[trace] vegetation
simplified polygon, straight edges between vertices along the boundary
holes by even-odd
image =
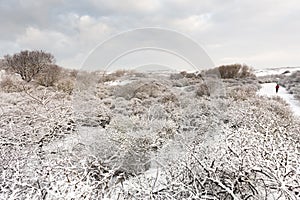
[[[52,54],[41,51],[36,50],[32,51],[25,50],[20,52],[13,55],[6,55],[2,61],[2,68],[6,71],[2,71],[0,83],[0,87],[2,91],[9,92],[19,92],[27,89],[25,87],[36,87],[41,86],[48,87],[56,91],[60,91],[70,95],[72,94],[74,87],[76,77],[77,79],[78,70],[73,70],[65,69],[53,63],[55,60]]]
[[[285,76],[280,79],[277,80],[280,84],[286,88],[292,95],[293,93],[295,97],[300,100],[300,71],[295,71],[289,76]]]
[[[4,56],[4,61],[7,68],[9,70],[14,73],[15,73],[19,74],[24,81],[29,82],[48,67],[54,64],[54,57],[52,54],[41,51],[30,51],[26,50],[20,52],[13,55],[8,55]]]
[[[53,86],[54,86],[57,81],[61,78],[62,68],[56,65],[48,65],[47,67],[43,68],[40,72],[36,77],[36,80],[38,84],[46,87]]]
[[[219,72],[220,77],[224,79],[243,78],[251,77],[255,77],[254,73],[252,68],[246,65],[237,64],[233,64],[231,65],[223,65],[213,69],[207,71],[206,73],[209,74],[218,74]]]
[[[286,103],[281,98],[268,98],[256,96],[256,92],[259,87],[258,80],[250,75],[237,75],[236,67],[225,67],[221,73],[235,78],[220,79],[216,76],[205,77],[205,73],[200,74],[186,73],[173,74],[169,77],[150,74],[138,74],[121,71],[107,75],[79,71],[71,71],[52,65],[37,73],[29,83],[13,74],[6,74],[0,77],[0,116],[0,199],[224,199],[300,199],[299,149],[298,145],[300,141],[299,133],[300,129],[299,119],[293,116]]]

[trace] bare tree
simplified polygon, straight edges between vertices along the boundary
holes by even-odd
[[[20,75],[22,79],[28,82],[29,82],[46,67],[55,62],[54,56],[52,54],[41,51],[36,50],[32,51],[25,50],[20,52],[13,55],[8,55],[4,56],[5,64],[8,70],[9,70]]]

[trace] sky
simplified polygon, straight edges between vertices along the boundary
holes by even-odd
[[[25,49],[34,50],[42,50],[52,53],[56,58],[57,64],[70,68],[79,68],[91,52],[96,46],[118,34],[128,31],[148,27],[162,28],[175,31],[198,43],[216,65],[237,63],[246,64],[255,68],[287,67],[300,66],[300,2],[296,0],[171,0],[74,0],[0,0],[0,55],[13,54]],[[184,51],[192,53],[193,49],[189,50],[187,46]],[[133,60],[140,55],[135,57],[131,55]]]

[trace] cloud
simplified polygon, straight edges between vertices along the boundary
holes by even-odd
[[[299,54],[300,49],[298,45],[300,40],[298,23],[300,19],[300,3],[296,0],[281,1],[277,0],[251,0],[240,1],[232,0],[225,1],[215,0],[142,0],[138,1],[130,0],[119,1],[113,0],[109,1],[99,0],[80,0],[76,1],[66,0],[46,0],[42,1],[30,0],[1,0],[0,5],[0,22],[1,26],[0,33],[0,54],[4,55],[8,53],[18,52],[22,49],[38,48],[50,51],[56,56],[58,62],[70,66],[79,66],[78,61],[99,43],[118,33],[132,29],[151,26],[172,29],[188,35],[205,47],[210,56],[214,58],[216,64],[224,62],[250,62],[260,67],[279,66],[285,63],[297,65],[300,61],[297,56],[286,56]],[[273,53],[283,51],[285,56]],[[257,56],[262,54],[264,57]]]
[[[142,0],[138,1],[134,0],[124,0],[120,1],[116,0],[112,0],[108,1],[104,0],[88,0],[90,3],[100,10],[108,10],[112,13],[117,14],[133,14],[131,13],[137,14],[141,14],[157,12],[161,7],[161,4],[159,0]]]
[[[27,0],[4,0],[0,2],[0,24],[2,25],[1,32],[1,36],[9,38],[16,36],[19,32],[23,31],[29,26],[50,27],[56,26],[55,25],[54,21],[52,21],[55,8],[59,7],[64,0],[47,0],[43,1]]]
[[[54,54],[57,57],[58,63],[69,66],[75,66],[79,67],[82,61],[78,63],[79,58],[84,59],[84,55],[87,55],[90,50],[95,47],[98,43],[102,41],[109,36],[110,31],[110,27],[104,23],[100,22],[93,18],[87,15],[83,16],[74,15],[69,18],[69,26],[75,31],[70,31],[70,33],[66,33],[57,31],[56,30],[40,29],[36,27],[27,27],[24,32],[16,37],[15,43],[18,44],[19,49],[43,49]],[[76,61],[72,62],[72,58],[77,58]]]
[[[68,42],[68,38],[63,34],[58,32],[45,30],[45,31],[32,27],[28,27],[25,31],[24,35],[19,35],[21,36],[17,37],[16,42],[21,46],[26,46],[33,49],[37,49],[49,46],[50,48],[59,49],[65,47]]]
[[[104,36],[108,36],[111,31],[112,28],[107,24],[103,22],[97,20],[87,15],[83,16],[82,16],[77,19],[77,26],[80,39],[84,41],[84,43],[89,41],[93,43],[94,42],[101,39],[102,41],[104,38]]]
[[[181,31],[196,32],[203,31],[207,30],[210,26],[210,21],[209,23],[210,15],[211,14],[205,14],[201,15],[193,15],[186,17],[188,18],[175,19],[173,22],[174,27],[176,27],[180,28]]]
[[[252,55],[237,57],[226,57],[222,58],[221,62],[224,64],[235,63],[246,63],[251,66],[257,66],[255,67],[266,66],[272,67],[281,66],[299,66],[299,62],[294,61],[298,59],[299,53],[300,52],[295,52],[293,53],[280,50],[276,50],[270,51],[271,50],[264,52],[260,52]],[[270,64],[272,61],[275,65]]]

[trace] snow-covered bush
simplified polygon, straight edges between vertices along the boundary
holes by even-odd
[[[23,199],[42,198],[46,191],[50,189],[48,179],[42,179],[40,174],[44,169],[51,170],[55,168],[55,160],[51,165],[45,164],[47,155],[44,148],[50,143],[59,140],[74,131],[74,125],[71,120],[70,115],[71,110],[69,106],[64,104],[64,100],[53,97],[57,94],[48,91],[44,92],[35,90],[34,94],[30,91],[24,91],[21,95],[17,93],[2,95],[2,99],[1,105],[6,107],[1,114],[1,153],[1,167],[0,171],[1,175],[1,199],[8,199],[8,197],[14,199]],[[54,155],[59,152],[53,152]]]
[[[1,90],[8,93],[13,92],[19,92],[23,90],[22,87],[22,83],[20,81],[16,80],[9,76],[4,76],[0,81],[0,86]]]
[[[119,97],[126,98],[124,99],[129,100],[134,97],[136,89],[139,87],[139,83],[133,82],[134,83],[130,83],[123,86],[116,86],[114,90],[114,96]]]
[[[285,76],[284,78],[280,79],[279,78],[279,83],[282,85],[292,94],[298,99],[300,99],[300,71],[295,71],[297,72],[293,72],[290,76]]]
[[[182,79],[175,80],[177,79],[173,80],[171,78],[173,85],[173,87],[183,87],[190,86],[193,81],[190,80],[186,78],[182,78]]]
[[[184,75],[180,73],[173,73],[170,75],[170,79],[173,80],[179,80],[184,78]]]
[[[71,95],[73,93],[74,87],[74,80],[73,80],[69,78],[63,78],[65,79],[58,80],[56,84],[55,83],[55,87],[56,87],[58,91],[61,91],[67,94]]]
[[[163,85],[159,83],[151,82],[153,83],[149,83],[141,84],[134,92],[134,97],[139,99],[156,98],[160,96],[165,92],[167,92],[167,88]]]
[[[300,124],[282,99],[261,97],[254,95],[257,88],[256,80],[248,79],[227,79],[225,83],[227,95],[195,96],[199,82],[193,80],[183,89],[172,86],[176,80],[167,80],[142,77],[124,85],[111,85],[100,82],[96,73],[86,77],[79,73],[73,94],[68,95],[53,88],[40,87],[29,87],[18,93],[1,93],[0,104],[0,199],[216,199],[299,199],[300,165],[299,140]],[[218,79],[204,79],[210,92],[217,92],[224,89]]]
[[[205,95],[208,96],[210,95],[209,90],[209,89],[205,83],[201,83],[203,84],[200,84],[197,86],[196,95],[200,97]]]
[[[299,199],[299,150],[295,143],[298,139],[299,123],[295,123],[294,119],[284,104],[276,100],[252,97],[244,101],[231,101],[223,102],[227,107],[226,115],[216,120],[213,113],[218,114],[217,110],[211,109],[209,113],[208,124],[204,123],[205,119],[199,120],[203,125],[195,123],[198,129],[191,130],[186,133],[185,129],[180,129],[181,133],[177,134],[174,139],[160,150],[156,159],[160,167],[151,175],[140,176],[132,180],[125,190],[135,198],[140,199],[144,198],[163,199],[276,199]],[[195,112],[189,114],[189,120],[195,116],[204,117],[193,104]],[[128,194],[124,193],[124,198],[129,198]],[[213,129],[207,129],[212,124]]]
[[[252,85],[248,86],[241,86],[231,87],[227,92],[228,97],[230,97],[236,100],[245,100],[256,95],[257,88],[255,86],[251,86]]]
[[[38,84],[47,87],[54,86],[56,82],[60,79],[60,76],[62,72],[62,68],[56,65],[50,65],[47,67],[42,69],[36,77],[35,80]]]
[[[254,73],[252,68],[246,65],[236,64],[233,64],[229,65],[223,65],[209,71],[213,72],[214,71],[218,71],[220,75],[220,77],[225,79],[230,78],[240,78],[255,77]]]

